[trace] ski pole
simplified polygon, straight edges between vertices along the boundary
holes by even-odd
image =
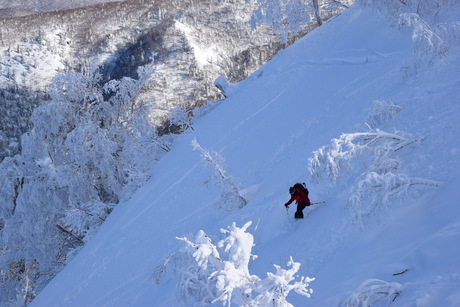
[[[311,205],[320,204],[327,203],[325,201],[321,201],[320,202],[316,202],[309,204]]]

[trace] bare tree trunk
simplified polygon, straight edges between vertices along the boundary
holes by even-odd
[[[319,6],[318,0],[312,0],[315,13],[315,16],[317,21],[317,25],[320,26],[321,26],[323,22],[322,21]]]

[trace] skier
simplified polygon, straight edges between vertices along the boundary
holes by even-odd
[[[305,186],[302,186],[302,184],[298,183],[291,187],[290,186],[289,192],[291,196],[290,200],[286,203],[285,202],[285,207],[288,208],[291,203],[295,200],[296,200],[297,204],[297,210],[295,213],[295,218],[297,219],[304,218],[303,209],[306,207],[311,205],[310,201],[308,197],[308,191]]]

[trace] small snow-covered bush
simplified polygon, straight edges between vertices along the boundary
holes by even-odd
[[[360,286],[351,296],[347,302],[345,306],[350,307],[368,307],[375,306],[380,303],[385,303],[385,305],[388,305],[394,301],[399,295],[403,289],[402,285],[396,282],[389,283],[382,280],[376,279],[371,279],[364,281]]]
[[[377,100],[373,102],[372,108],[369,114],[368,113],[367,123],[371,129],[375,129],[384,124],[390,121],[395,115],[401,111],[401,107],[392,103],[381,100]]]
[[[251,253],[254,242],[253,236],[246,231],[252,222],[248,222],[242,227],[237,227],[235,223],[220,231],[227,236],[216,244],[201,229],[194,239],[182,237],[178,239],[186,243],[184,250],[168,257],[164,264],[156,268],[154,275],[159,284],[168,267],[172,268],[178,279],[179,298],[187,304],[210,304],[222,301],[225,306],[268,306],[289,307],[294,306],[287,301],[287,297],[291,291],[295,292],[306,297],[310,297],[313,291],[308,285],[315,278],[303,277],[296,281],[296,276],[300,268],[300,263],[294,262],[291,256],[287,270],[275,265],[276,273],[267,272],[267,277],[263,279],[258,276],[249,274],[249,261],[257,257]],[[254,298],[252,292],[256,293]]]
[[[413,178],[401,172],[403,162],[399,154],[404,148],[409,148],[413,145],[422,143],[423,138],[416,138],[409,134],[398,131],[394,133],[389,133],[379,130],[369,132],[342,134],[339,138],[331,140],[331,145],[324,146],[313,152],[313,156],[309,160],[309,168],[313,182],[319,183],[325,175],[329,181],[335,184],[346,181],[355,181],[350,191],[349,208],[353,217],[363,226],[364,219],[377,218],[382,209],[386,209],[391,201],[406,197],[410,188],[414,186],[438,187],[442,183],[420,178]],[[385,105],[385,110],[393,106]],[[381,118],[377,117],[376,122],[380,122]],[[384,119],[389,115],[384,113]],[[354,174],[349,175],[352,169]],[[395,110],[389,112],[397,112],[397,107]]]
[[[388,205],[392,200],[406,198],[409,192],[409,189],[415,185],[421,185],[433,187],[438,187],[442,184],[440,182],[418,178],[411,178],[404,174],[391,172],[391,171],[380,173],[371,171],[362,174],[358,182],[352,189],[349,201],[350,206],[354,215],[361,225],[364,217],[370,217],[373,215],[377,215],[378,209],[387,208]]]
[[[213,151],[211,152],[200,146],[195,138],[192,142],[193,150],[199,150],[206,164],[210,166],[212,170],[212,180],[218,183],[222,188],[222,194],[220,202],[218,203],[218,207],[229,211],[244,207],[247,203],[247,201],[242,194],[240,186],[235,179],[227,174],[227,169],[224,158],[218,153]]]
[[[395,152],[409,145],[420,142],[421,140],[410,135],[399,132],[393,133],[388,133],[377,129],[376,131],[357,133],[342,134],[339,138],[335,138],[331,140],[331,145],[324,146],[313,152],[313,156],[308,161],[308,166],[314,182],[317,183],[322,179],[324,173],[330,181],[337,184],[340,178],[347,175],[352,159],[367,152],[375,152],[379,154],[379,159],[389,159],[389,155],[380,155],[382,148],[386,153]]]
[[[276,306],[295,307],[286,300],[286,298],[288,293],[293,290],[297,293],[306,297],[310,298],[313,291],[309,286],[309,283],[315,279],[313,278],[305,277],[301,277],[299,281],[295,281],[294,284],[289,284],[296,279],[295,275],[298,271],[300,267],[300,263],[292,261],[294,260],[290,256],[290,261],[287,263],[288,269],[282,269],[279,265],[274,265],[276,272],[274,273],[267,272],[267,277],[261,281],[259,285],[255,290],[255,292],[260,293],[248,306]]]

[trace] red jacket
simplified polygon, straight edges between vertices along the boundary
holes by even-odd
[[[289,205],[295,200],[298,204],[301,203],[305,203],[307,207],[308,206],[310,205],[310,201],[308,197],[304,192],[297,188],[295,188],[296,190],[296,192],[292,195],[290,199],[285,205]]]

